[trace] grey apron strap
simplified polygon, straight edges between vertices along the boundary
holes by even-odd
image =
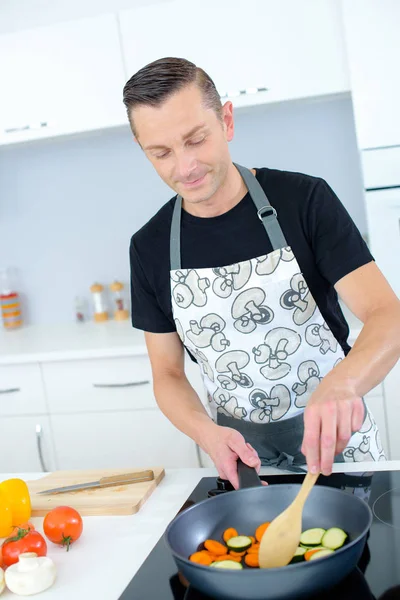
[[[264,226],[273,250],[281,249],[288,246],[288,245],[278,221],[276,210],[271,205],[263,189],[256,178],[250,170],[235,163],[234,164],[241,175],[247,187],[251,197],[257,209],[257,213]]]
[[[249,169],[234,163],[242,178],[257,209],[257,213],[264,226],[273,250],[287,247],[287,243],[277,218],[277,214],[275,208],[271,206],[264,191],[254,175]],[[180,241],[181,225],[182,197],[178,195],[174,207],[171,225],[170,238],[170,266],[171,270],[177,270],[181,268],[181,245]]]
[[[181,269],[181,223],[182,201],[182,197],[178,195],[175,204],[173,212],[170,234],[170,270],[176,270]]]

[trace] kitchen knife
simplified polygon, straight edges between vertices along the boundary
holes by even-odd
[[[37,492],[37,494],[45,494],[62,493],[86,489],[92,489],[123,485],[132,484],[142,482],[150,481],[154,480],[154,472],[150,470],[140,472],[120,474],[120,475],[102,477],[97,481],[83,483],[60,487]]]

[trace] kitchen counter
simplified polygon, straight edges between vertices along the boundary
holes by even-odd
[[[112,320],[102,323],[87,322],[83,323],[69,323],[54,325],[37,325],[25,326],[20,329],[12,331],[0,330],[0,364],[13,364],[35,362],[69,360],[76,359],[114,357],[142,355],[147,353],[143,332],[133,328],[130,319],[120,322]],[[351,345],[361,332],[362,324],[346,307],[341,306],[350,328],[349,341]]]
[[[110,321],[102,323],[96,323],[92,322],[51,325],[39,325],[25,326],[17,330],[9,331],[0,331],[0,364],[10,364],[92,358],[115,357],[138,355],[142,355],[147,353],[143,332],[133,328],[130,320],[122,321]]]
[[[140,567],[196,485],[202,477],[216,476],[216,469],[179,469],[166,471],[166,476],[142,508],[136,515],[108,517],[84,517],[84,530],[81,538],[68,552],[48,541],[48,554],[55,562],[58,574],[54,586],[39,596],[45,600],[62,600],[96,598],[103,600],[117,600]],[[379,471],[400,470],[400,461],[390,461],[383,463],[363,463],[363,471]],[[334,464],[334,472],[360,472],[360,463]],[[26,480],[39,479],[44,473],[26,473],[24,474],[0,474],[0,481],[10,477],[20,477]],[[43,517],[31,519],[38,531],[42,532]],[[2,600],[10,600],[18,597],[7,590],[1,595]],[[262,468],[261,474],[272,474],[278,472],[274,469]]]

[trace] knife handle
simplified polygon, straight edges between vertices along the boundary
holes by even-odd
[[[151,470],[140,471],[142,472],[119,474],[120,475],[102,477],[99,481],[100,487],[107,487],[116,485],[120,485],[129,484],[154,480],[154,472]]]

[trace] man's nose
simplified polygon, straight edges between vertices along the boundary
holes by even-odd
[[[185,182],[190,180],[191,176],[195,171],[197,166],[197,162],[195,158],[192,154],[187,152],[180,153],[176,157],[176,175],[180,182]]]

